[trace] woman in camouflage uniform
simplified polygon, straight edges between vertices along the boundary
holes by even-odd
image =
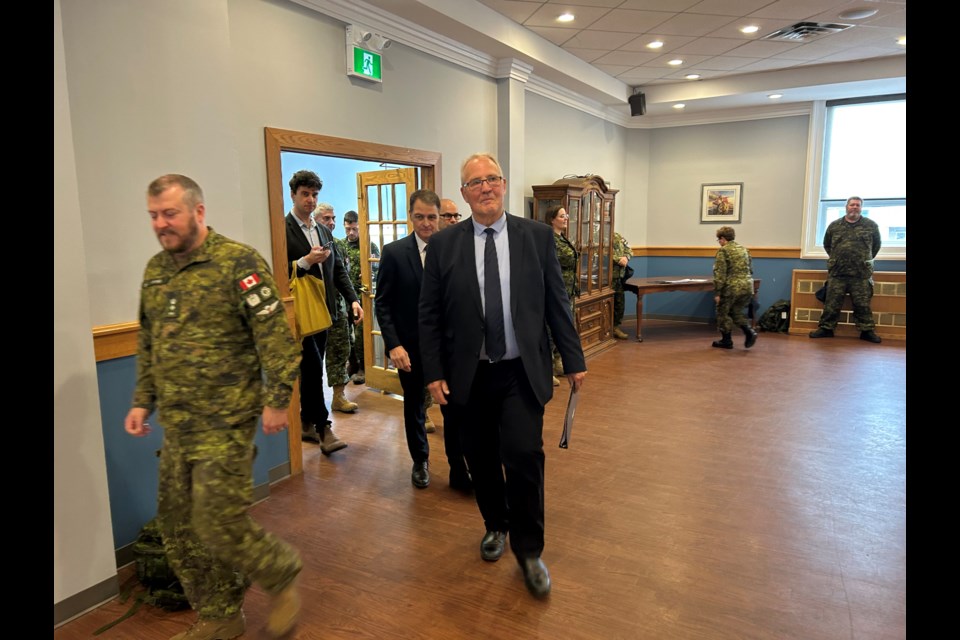
[[[721,340],[712,342],[713,347],[729,349],[733,348],[731,333],[734,326],[739,326],[745,335],[745,348],[751,348],[757,340],[757,334],[750,326],[744,313],[744,308],[751,302],[754,292],[751,257],[746,248],[734,241],[735,231],[731,226],[723,226],[717,230],[716,234],[720,247],[716,255],[713,272],[714,276],[714,298],[717,308],[717,324],[722,336]]]
[[[564,208],[558,205],[550,208],[546,213],[544,221],[553,227],[557,255],[560,265],[565,288],[569,299],[571,314],[575,319],[575,300],[579,295],[579,284],[577,280],[577,266],[579,255],[576,249],[564,233],[567,229],[569,217]],[[559,352],[551,340],[553,359],[554,386],[559,386],[558,375],[563,375],[563,370]]]

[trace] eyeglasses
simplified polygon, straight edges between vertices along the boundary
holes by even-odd
[[[444,213],[439,215],[446,220],[458,220],[461,218],[461,214],[457,213]]]
[[[504,179],[500,176],[488,176],[484,178],[476,178],[462,184],[463,187],[473,191],[479,190],[484,182],[488,183],[491,188],[494,188],[500,185]]]

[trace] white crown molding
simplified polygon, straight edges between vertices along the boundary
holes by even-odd
[[[533,70],[532,66],[520,60],[513,58],[506,58],[498,61],[496,67],[494,77],[499,79],[508,78],[526,83],[529,79]]]
[[[408,47],[428,54],[491,78],[510,78],[524,82],[527,90],[574,109],[628,129],[652,129],[681,126],[711,124],[802,115],[808,115],[811,111],[810,103],[791,103],[769,107],[737,108],[692,114],[632,117],[628,115],[626,106],[608,106],[533,73],[535,67],[515,58],[498,59],[383,10],[358,0],[290,0],[348,24],[359,24]]]

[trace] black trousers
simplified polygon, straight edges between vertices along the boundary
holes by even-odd
[[[443,419],[443,427],[444,447],[450,470],[450,476],[466,474],[467,470],[462,439],[462,423],[463,419],[455,404],[439,405]]]
[[[411,371],[407,372],[398,369],[398,376],[403,392],[403,409],[405,434],[409,452],[414,463],[426,461],[429,457],[429,444],[427,438],[425,426],[424,381],[422,370],[418,357],[410,352]]]
[[[319,333],[302,338],[302,356],[300,370],[300,415],[302,423],[311,423],[316,425],[318,432],[322,432],[323,427],[329,419],[329,412],[325,405],[323,376],[324,372],[324,355],[327,337],[327,330]]]
[[[509,531],[510,546],[517,559],[540,556],[544,545],[544,457],[542,435],[544,409],[535,396],[521,361],[517,359],[494,363],[479,362],[467,405],[456,409],[462,417],[462,438],[467,462],[472,476],[476,499],[487,530]]]

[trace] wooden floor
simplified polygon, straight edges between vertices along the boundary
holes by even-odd
[[[906,637],[906,343],[875,345],[855,339],[811,340],[805,337],[762,333],[754,349],[718,350],[709,346],[718,337],[707,325],[645,321],[643,344],[631,340],[593,358],[567,451],[558,448],[567,383],[546,408],[544,436],[547,459],[545,560],[553,577],[552,595],[539,602],[526,593],[518,566],[508,551],[498,563],[485,563],[478,557],[483,525],[473,499],[449,490],[441,429],[430,437],[432,482],[426,490],[413,489],[398,400],[355,386],[347,394],[362,405],[355,416],[335,415],[336,430],[350,447],[325,459],[314,445],[305,445],[304,475],[275,484],[270,498],[251,509],[257,520],[298,547],[304,556],[302,622],[292,637],[300,639],[714,639],[880,640]],[[146,607],[97,638],[163,640],[191,625],[194,614]],[[129,606],[113,601],[54,630],[54,640],[89,640],[93,631],[122,614]],[[268,599],[256,586],[245,601],[249,638],[263,638]]]

